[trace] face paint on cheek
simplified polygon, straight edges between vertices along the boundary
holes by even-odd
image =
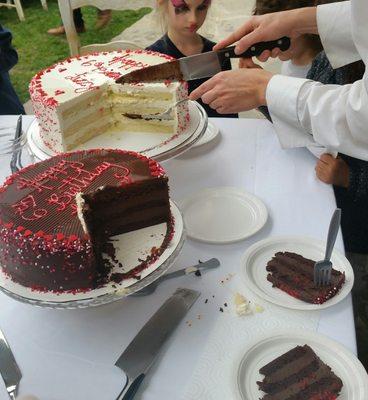
[[[186,6],[186,2],[183,0],[171,0],[171,2],[173,5],[173,6],[177,8],[177,7],[181,7]]]
[[[211,0],[205,0],[202,4],[205,6],[210,6],[211,2]]]

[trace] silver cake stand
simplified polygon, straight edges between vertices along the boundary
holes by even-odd
[[[57,294],[49,292],[36,292],[12,281],[2,272],[0,272],[0,290],[10,297],[18,301],[35,306],[57,309],[78,309],[99,306],[119,300],[142,289],[153,282],[168,271],[177,258],[184,244],[186,235],[181,214],[175,203],[171,201],[171,210],[175,221],[174,226],[174,236],[166,250],[170,254],[165,256],[165,252],[157,259],[157,265],[152,272],[148,270],[148,275],[143,277],[138,281],[126,287],[117,283],[110,282],[106,286],[83,293],[72,294],[68,293],[63,293]]]

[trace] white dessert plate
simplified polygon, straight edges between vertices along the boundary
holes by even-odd
[[[206,130],[204,134],[192,147],[198,147],[210,142],[216,138],[220,132],[218,127],[210,121],[208,121],[208,125]]]
[[[302,310],[318,310],[330,307],[338,303],[346,297],[350,292],[353,286],[354,280],[354,272],[349,262],[344,255],[333,249],[331,260],[333,264],[333,268],[345,273],[346,281],[338,293],[332,298],[322,304],[311,304],[295,298],[289,295],[280,289],[272,287],[272,283],[267,280],[267,275],[266,264],[271,260],[275,253],[282,251],[287,251],[296,253],[313,260],[320,260],[324,258],[325,250],[325,242],[308,237],[298,236],[282,236],[278,237],[271,237],[256,243],[247,249],[243,257],[241,265],[241,272],[244,282],[248,288],[260,297],[272,303],[288,308]]]
[[[183,214],[184,222],[188,236],[197,240],[209,243],[233,243],[244,239],[256,233],[263,227],[267,220],[268,213],[266,207],[260,199],[253,195],[234,187],[216,187],[205,189],[190,196],[180,202],[180,206]]]
[[[368,397],[368,376],[363,366],[354,354],[338,343],[325,336],[312,332],[299,331],[299,330],[292,331],[288,330],[287,332],[275,332],[269,333],[267,337],[259,338],[256,343],[251,344],[242,359],[240,363],[237,375],[237,385],[238,391],[242,400],[255,400],[263,397],[256,382],[262,380],[264,376],[258,372],[262,367],[291,349],[298,345],[309,345],[320,359],[329,366],[336,375],[342,380],[343,384],[338,400],[366,400]]]
[[[150,284],[169,269],[177,257],[183,245],[185,235],[182,217],[175,203],[171,202],[171,210],[174,220],[174,234],[169,244],[158,259],[141,272],[139,280],[132,278],[126,279],[119,283],[111,282],[100,288],[83,293],[61,293],[32,291],[31,289],[14,282],[0,270],[0,290],[18,300],[35,305],[53,308],[81,308],[100,305],[116,301],[137,291]],[[112,273],[119,273],[128,271],[141,264],[140,260],[145,259],[151,254],[152,247],[159,248],[164,240],[168,225],[164,223],[116,236],[113,243],[116,250],[116,257],[124,266],[123,270],[117,266],[113,268]]]
[[[196,102],[188,101],[190,117],[190,122],[184,131],[179,134],[171,135],[167,134],[135,132],[107,131],[103,134],[95,137],[72,150],[103,148],[110,148],[134,151],[145,155],[158,161],[163,161],[181,154],[201,139],[206,130],[208,122],[208,118],[206,113],[202,106]],[[57,154],[45,146],[40,136],[40,129],[36,118],[30,126],[27,132],[29,148],[34,155],[40,160],[44,160]]]

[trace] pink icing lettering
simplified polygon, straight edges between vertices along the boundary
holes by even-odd
[[[76,93],[80,93],[88,91],[94,89],[98,88],[98,86],[94,84],[94,82],[88,79],[87,78],[87,72],[83,72],[85,73],[80,73],[73,76],[69,76],[65,77],[65,79],[70,80],[75,84],[79,86],[80,86],[73,91]]]
[[[89,66],[87,67],[94,65],[94,63],[97,61],[94,59],[90,59],[92,60],[88,60],[81,63],[81,66]]]
[[[56,210],[61,211],[65,210],[70,203],[72,199],[70,196],[64,195],[63,195],[59,197],[57,194],[53,193],[47,200],[48,203],[51,204],[55,204],[59,206]]]
[[[39,219],[45,216],[47,213],[46,209],[35,209],[36,207],[36,203],[33,196],[32,195],[28,195],[12,206],[14,210],[15,214],[16,214],[20,215],[23,220],[30,221],[34,221]],[[27,211],[31,211],[31,215],[25,215]]]
[[[17,183],[18,183],[17,188],[20,189],[29,188],[33,188],[37,190],[37,191],[41,193],[43,189],[51,190],[52,188],[41,183],[34,179],[35,180],[31,180],[21,177],[20,177]]]

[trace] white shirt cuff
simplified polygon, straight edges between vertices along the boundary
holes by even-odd
[[[317,8],[317,23],[319,35],[324,49],[329,60],[333,68],[338,68],[353,62],[358,61],[361,57],[358,52],[354,43],[352,34],[351,9],[350,1],[344,1],[344,2],[319,5]]]
[[[314,143],[311,133],[304,130],[300,122],[299,117],[298,103],[299,95],[304,85],[311,82],[305,79],[290,77],[279,75],[274,75],[267,86],[266,95],[267,105],[280,143],[283,148],[302,147],[310,145]]]

